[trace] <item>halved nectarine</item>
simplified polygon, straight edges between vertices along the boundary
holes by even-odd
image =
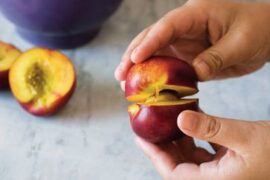
[[[16,59],[21,53],[21,51],[19,50],[14,46],[10,44],[6,43],[0,41],[0,89],[7,88],[9,87],[8,79],[8,75],[10,68],[11,67],[13,63]]]
[[[180,113],[185,110],[191,110],[198,111],[198,99],[183,99],[183,97],[194,94],[198,92],[197,83],[197,75],[191,66],[183,60],[167,57],[162,57],[152,57],[142,63],[134,65],[129,71],[126,80],[125,89],[125,93],[127,100],[135,103],[128,108],[132,128],[137,135],[153,143],[162,143],[174,140],[182,136],[183,135],[177,126],[177,118]]]
[[[41,116],[50,115],[54,113],[60,109],[69,99],[73,93],[76,85],[76,76],[74,67],[72,63],[68,57],[57,51],[46,49],[38,48],[34,48],[22,54],[14,63],[10,70],[9,79],[11,89],[13,94],[21,105],[25,109],[32,114]]]

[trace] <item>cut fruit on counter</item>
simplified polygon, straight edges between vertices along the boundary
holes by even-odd
[[[8,78],[9,71],[12,65],[16,59],[20,56],[21,52],[21,51],[14,46],[10,44],[0,41],[0,89],[5,89],[9,87]]]
[[[76,75],[74,67],[70,59],[63,54],[57,51],[47,49],[39,48],[34,48],[27,51],[17,58],[10,70],[9,77],[9,82],[11,90],[13,94],[17,100],[25,110],[34,115],[41,116],[45,116],[50,115],[55,113],[63,107],[68,101],[72,95],[75,89],[76,85]]]

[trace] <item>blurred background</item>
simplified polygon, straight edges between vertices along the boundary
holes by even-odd
[[[9,92],[0,92],[0,180],[88,180],[92,179],[99,180],[109,179],[126,180],[155,180],[160,178],[149,161],[133,142],[133,133],[130,127],[128,115],[126,111],[128,103],[124,99],[123,93],[113,76],[114,70],[121,58],[122,54],[133,37],[146,27],[152,24],[167,12],[179,6],[185,2],[180,0],[135,0],[124,0],[118,10],[104,23],[100,32],[91,42],[79,48],[62,51],[73,60],[78,76],[78,86],[73,97],[64,109],[55,116],[48,118],[38,118],[30,115],[22,110]],[[200,91],[197,95],[200,99],[200,107],[207,113],[218,116],[248,120],[265,120],[270,119],[270,75],[270,64],[255,73],[241,78],[219,81],[213,81],[199,84]],[[0,14],[0,40],[12,43],[25,51],[34,46],[23,39],[16,33],[14,25]],[[207,146],[200,142],[202,146]]]

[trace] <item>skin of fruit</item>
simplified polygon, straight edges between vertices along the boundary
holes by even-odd
[[[0,72],[0,89],[7,89],[9,86],[8,79],[8,75],[9,71],[4,71]]]
[[[57,55],[56,61],[64,60],[63,61],[63,66],[66,62],[72,66],[72,72],[65,72],[68,73],[72,73],[73,79],[72,85],[71,86],[66,93],[56,92],[52,90],[52,92],[48,93],[44,99],[49,98],[49,96],[53,96],[57,99],[50,104],[48,104],[43,106],[35,107],[36,101],[37,100],[33,98],[31,101],[26,102],[22,102],[20,99],[18,91],[20,91],[20,89],[15,88],[16,84],[23,83],[14,80],[16,75],[16,70],[23,70],[20,68],[25,68],[23,67],[16,67],[15,71],[13,66],[10,71],[9,80],[11,88],[11,90],[14,96],[20,105],[28,112],[34,115],[39,116],[47,116],[55,114],[57,112],[64,107],[65,104],[69,101],[73,94],[76,88],[76,75],[74,67],[71,61],[65,56],[59,52],[48,49],[38,48],[34,48],[26,52],[29,57],[30,60],[31,58],[31,54],[36,53],[34,54],[38,54],[38,52],[44,53],[53,60]],[[16,66],[17,61],[20,61],[20,57],[16,61],[14,66]],[[55,75],[54,73],[53,76],[57,76],[58,71]],[[50,64],[51,67],[55,64]],[[26,53],[22,55],[26,56]],[[41,57],[40,59],[44,58],[45,57]],[[58,83],[62,83],[64,82],[60,82]]]
[[[33,106],[32,102],[27,103],[23,103],[18,101],[19,103],[23,108],[24,109],[31,114],[42,117],[43,116],[49,116],[54,114],[62,109],[67,103],[72,96],[76,88],[76,81],[75,81],[72,87],[68,93],[67,94],[63,96],[59,96],[58,100],[56,101],[48,107],[44,107],[40,108],[37,109],[33,108]]]
[[[136,112],[129,111],[130,121],[133,131],[140,137],[150,142],[155,143],[164,143],[172,141],[180,138],[184,135],[179,129],[177,125],[177,118],[182,111],[187,110],[191,110],[198,111],[198,101],[196,100],[190,103],[178,105],[162,106],[149,106],[141,104],[137,104],[139,110]]]
[[[125,95],[128,101],[135,102],[135,104],[130,106],[128,110],[130,118],[130,122],[133,130],[137,135],[146,140],[153,143],[164,143],[172,141],[183,136],[183,134],[179,129],[177,125],[177,118],[182,111],[189,110],[198,111],[198,100],[193,98],[193,101],[183,101],[183,103],[176,103],[176,101],[181,101],[181,98],[188,95],[192,95],[198,92],[197,86],[198,78],[193,68],[189,64],[182,60],[169,57],[155,56],[150,58],[142,63],[136,64],[130,69],[127,75],[125,87]],[[165,91],[172,92],[174,95],[176,92],[178,99],[175,99],[170,96],[166,95],[161,98],[155,98],[160,96]],[[168,103],[160,103],[159,100],[166,101]],[[152,104],[148,104],[150,100]]]

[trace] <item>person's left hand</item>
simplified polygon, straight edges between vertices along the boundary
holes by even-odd
[[[201,179],[234,179],[240,180],[253,179],[269,179],[270,175],[270,142],[268,138],[270,135],[270,122],[264,121],[251,122],[220,118],[211,116],[201,113],[190,111],[183,111],[178,118],[178,125],[182,132],[191,137],[183,137],[182,139],[165,144],[159,145],[150,143],[136,136],[136,142],[150,159],[160,174],[165,179],[181,179],[185,180],[194,179],[194,180]],[[216,152],[215,154],[211,154],[205,150],[195,146],[192,137],[204,140],[213,143],[212,145]]]

